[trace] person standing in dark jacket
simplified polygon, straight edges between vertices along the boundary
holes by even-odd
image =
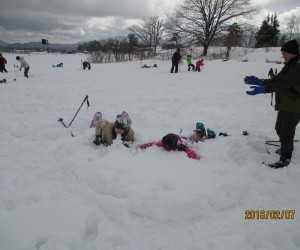
[[[171,73],[173,73],[175,67],[175,73],[178,73],[178,65],[181,58],[180,52],[180,48],[178,48],[176,52],[173,54],[172,59],[172,64]]]
[[[89,71],[90,69],[91,71],[91,66],[89,62],[85,61],[83,63],[83,69],[84,71],[87,67]]]
[[[282,55],[285,61],[285,65],[278,75],[266,80],[258,78],[254,76],[249,76],[245,77],[244,82],[253,86],[249,87],[253,90],[245,92],[250,95],[269,93],[275,92],[275,98],[276,102],[275,106],[275,110],[278,111],[275,128],[280,140],[281,147],[278,151],[280,154],[280,158],[278,162],[268,165],[273,168],[281,168],[289,165],[292,157],[293,147],[293,141],[296,129],[297,126],[300,120],[300,64],[299,45],[296,40],[291,40],[284,44],[281,49]]]

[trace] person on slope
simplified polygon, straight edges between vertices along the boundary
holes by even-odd
[[[5,64],[7,64],[7,60],[2,56],[2,53],[0,53],[0,72],[5,73],[3,72],[7,73],[8,72],[5,67]]]
[[[91,70],[91,64],[89,62],[85,61],[83,63],[83,69],[84,71],[87,67],[88,70]]]
[[[173,73],[174,72],[174,68],[175,69],[175,73],[178,73],[178,65],[180,61],[181,57],[180,52],[180,48],[178,48],[176,52],[173,54],[172,58],[172,62],[171,73]]]
[[[195,68],[194,64],[192,64],[191,57],[191,55],[187,55],[187,59],[186,59],[188,67],[188,71],[190,71],[191,67],[193,71]]]
[[[20,71],[21,71],[23,67],[24,69],[24,76],[28,78],[28,74],[30,67],[30,66],[24,58],[24,57],[17,56],[16,59],[16,60],[20,61]]]
[[[201,72],[199,71],[201,71],[201,67],[203,67],[204,66],[203,59],[201,59],[196,62],[196,66],[195,71]]]
[[[251,91],[246,91],[247,95],[252,95],[270,93],[275,93],[275,110],[278,111],[275,129],[279,137],[281,146],[280,151],[280,158],[278,162],[269,164],[269,166],[276,169],[278,168],[282,168],[289,165],[291,160],[294,147],[293,146],[293,141],[296,129],[300,119],[300,64],[299,45],[296,40],[290,40],[282,46],[281,51],[283,57],[285,61],[285,65],[277,75],[269,79],[260,79],[255,76],[246,76],[244,79],[245,84],[251,85]]]

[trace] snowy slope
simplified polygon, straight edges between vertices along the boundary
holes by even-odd
[[[265,160],[273,160],[266,154],[264,141],[278,139],[274,129],[276,113],[270,103],[270,95],[247,96],[244,92],[250,88],[243,83],[244,76],[253,74],[266,79],[269,67],[281,69],[282,65],[266,63],[265,60],[282,60],[278,48],[266,53],[263,49],[246,54],[238,53],[237,59],[224,62],[220,60],[206,61],[202,73],[188,72],[185,61],[178,74],[170,74],[170,62],[157,60],[142,62],[149,65],[158,64],[158,68],[141,69],[139,61],[92,65],[92,70],[82,71],[80,61],[86,59],[84,55],[31,54],[24,56],[31,66],[28,80],[14,68],[16,54],[3,54],[8,60],[8,74],[2,75],[11,82],[0,86],[0,135],[0,250],[96,250],[166,250],[273,249],[300,249],[299,193],[300,187],[300,144],[295,143],[294,157],[289,167],[277,170],[270,169],[260,163]],[[118,138],[110,148],[93,146],[94,130],[89,128],[92,117],[96,111],[101,111],[105,119],[113,121],[117,114],[127,110],[132,120],[137,139],[136,144],[160,139],[167,133],[171,132],[189,135],[195,127],[195,122],[201,122],[217,133],[226,132],[231,135],[197,144],[194,148],[203,158],[199,161],[187,158],[183,152],[170,152],[154,147],[144,150],[126,149]],[[270,220],[245,220],[245,210],[278,210],[296,210],[294,219]],[[57,120],[62,117],[68,125],[87,94],[89,96],[90,108],[84,104],[70,128],[66,129]],[[52,68],[51,64],[64,63],[64,68]],[[299,125],[294,138],[300,139]],[[249,136],[241,135],[244,130],[249,131]],[[249,62],[242,62],[246,57]]]

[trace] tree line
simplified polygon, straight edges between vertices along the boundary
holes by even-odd
[[[202,56],[207,56],[209,46],[219,46],[226,47],[226,58],[230,58],[230,52],[231,48],[239,46],[246,47],[274,47],[279,46],[288,40],[299,36],[299,18],[293,16],[288,24],[288,34],[280,35],[279,24],[276,13],[267,16],[259,28],[248,24],[249,20],[253,19],[259,10],[259,7],[253,5],[250,0],[185,0],[182,4],[177,7],[173,12],[168,14],[166,21],[155,16],[144,18],[140,25],[134,25],[129,28],[130,34],[126,37],[117,37],[99,41],[92,41],[88,43],[79,45],[78,50],[87,51],[91,61],[97,63],[130,60],[134,58],[150,58],[157,55],[157,49],[159,45],[164,49],[172,49],[180,47],[186,47],[199,46],[203,47]]]

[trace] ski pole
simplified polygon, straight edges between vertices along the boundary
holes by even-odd
[[[279,147],[281,146],[273,143],[267,142],[265,142],[266,145],[277,146],[275,147]]]
[[[62,123],[64,126],[64,127],[68,128],[72,123],[80,110],[85,101],[87,101],[87,108],[89,107],[89,103],[88,96],[87,94],[83,101],[80,107],[79,108],[71,121],[68,126],[64,123],[63,118],[59,118],[58,121]]]
[[[281,142],[278,140],[273,140],[275,141],[269,140],[267,140],[266,143],[268,143]],[[297,140],[293,140],[293,142],[299,142],[299,140],[295,139]]]

